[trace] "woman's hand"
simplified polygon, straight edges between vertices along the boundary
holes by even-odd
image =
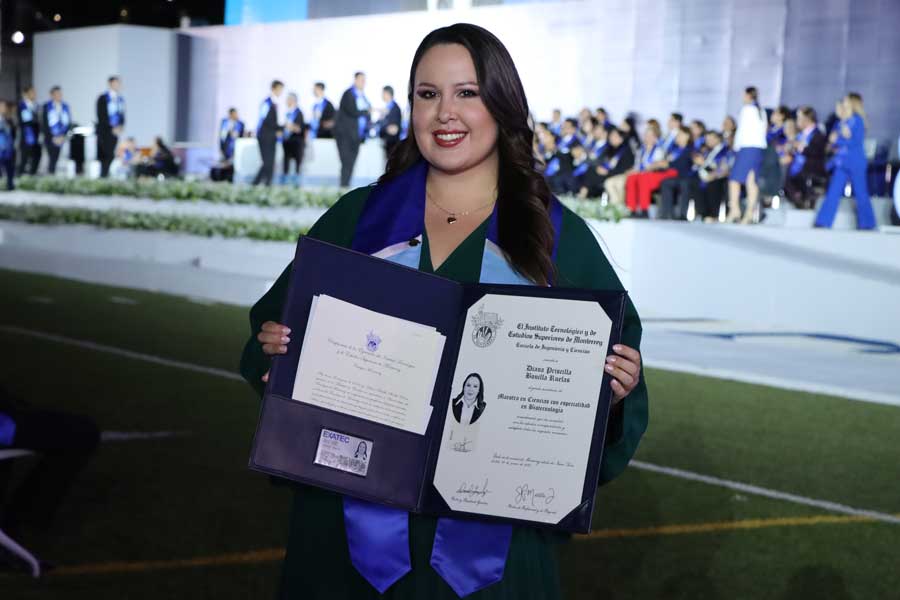
[[[262,344],[262,349],[265,354],[270,356],[275,355],[287,353],[287,345],[290,341],[289,335],[291,331],[288,327],[272,321],[267,321],[262,326],[260,332],[257,336],[258,341]],[[268,381],[269,371],[262,376],[263,383]]]
[[[627,346],[619,344],[612,347],[615,354],[607,357],[605,369],[612,377],[611,384],[614,405],[620,402],[638,385],[641,369],[641,356],[638,351]]]

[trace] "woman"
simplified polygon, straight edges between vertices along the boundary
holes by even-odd
[[[593,163],[593,168],[589,168],[585,174],[584,185],[579,192],[579,198],[599,198],[602,194],[606,179],[620,175],[631,169],[634,163],[634,155],[630,146],[626,141],[625,133],[616,127],[608,132],[608,144]]]
[[[757,178],[762,165],[765,151],[767,147],[766,137],[767,127],[765,113],[759,105],[757,88],[748,86],[744,93],[744,105],[740,112],[737,130],[734,136],[734,149],[737,154],[731,173],[729,183],[729,208],[726,220],[733,223],[739,221],[743,224],[749,224],[753,219],[759,194]],[[746,186],[747,196],[746,209],[742,218],[740,210],[741,185]]]
[[[476,423],[486,408],[486,403],[484,400],[484,388],[482,379],[480,375],[476,373],[470,373],[465,379],[462,392],[452,399],[451,405],[453,414],[456,421],[464,425],[470,425]]]
[[[629,170],[614,176],[608,176],[603,184],[608,195],[610,204],[622,205],[626,204],[626,185],[629,177],[633,175],[648,172],[666,158],[661,139],[661,132],[659,124],[655,119],[649,119],[644,131],[644,144],[636,155],[634,164]],[[636,206],[629,204],[629,208],[636,217],[647,216],[638,211]]]
[[[431,32],[418,47],[410,72],[411,135],[397,146],[378,185],[350,191],[311,230],[308,235],[462,282],[484,282],[622,289],[587,224],[553,198],[534,161],[524,90],[509,53],[495,36],[474,25],[458,24]],[[364,505],[388,519],[400,511],[356,501],[320,489],[297,485],[281,585],[281,598],[370,600],[380,596],[350,561],[361,546],[374,556],[397,536],[406,552],[380,585],[386,599],[449,599],[468,594],[472,600],[511,598],[550,600],[561,597],[554,546],[562,537],[529,527],[401,514],[397,535],[388,540],[344,536],[357,522],[351,508]],[[604,368],[610,375],[615,404],[601,470],[602,483],[620,474],[632,455],[647,424],[647,393],[640,366],[640,322],[633,305],[628,303],[622,340]],[[274,321],[281,315],[290,269],[250,311],[252,336],[242,358],[242,374],[261,392],[269,364],[268,356],[286,352],[291,332]],[[470,569],[499,547],[501,570],[481,585],[460,590],[459,581],[448,575],[448,569]],[[471,556],[459,557],[459,565],[440,562],[437,552],[449,535]],[[460,540],[456,534],[463,525],[481,533]]]
[[[671,147],[665,152],[663,157],[652,161],[648,166],[628,175],[625,183],[626,203],[633,216],[647,219],[653,193],[658,190],[663,182],[672,178],[679,177],[681,173],[689,173],[691,169],[691,160],[690,153],[687,149],[691,142],[690,130],[682,125],[677,125]],[[671,207],[662,206],[661,218],[671,218]],[[666,146],[664,140],[661,145]]]
[[[867,161],[864,148],[865,132],[865,114],[861,96],[852,92],[842,100],[841,121],[837,128],[835,164],[825,197],[816,218],[815,227],[831,228],[847,182],[851,183],[856,202],[857,228],[861,230],[871,230],[876,228],[876,221],[868,192],[866,175]]]

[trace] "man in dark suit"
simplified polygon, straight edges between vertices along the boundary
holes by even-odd
[[[290,176],[291,161],[295,161],[296,165],[295,185],[299,185],[299,179],[305,146],[305,129],[304,116],[298,105],[297,95],[292,92],[287,95],[286,115],[283,138],[283,172],[286,179]]]
[[[827,178],[826,167],[826,154],[827,140],[825,135],[818,128],[816,111],[812,107],[804,106],[797,111],[797,126],[798,130],[797,139],[794,143],[795,152],[789,166],[784,188],[786,197],[799,208],[814,208],[816,199],[812,191],[819,186],[823,186]]]
[[[53,86],[50,91],[51,99],[42,107],[42,115],[44,138],[49,157],[48,170],[49,174],[55,174],[56,167],[62,147],[72,126],[72,121],[69,106],[62,99],[62,91],[60,86]]]
[[[20,145],[20,161],[18,172],[24,174],[34,175],[37,171],[41,156],[41,148],[39,139],[40,131],[40,118],[38,105],[36,101],[36,92],[34,86],[28,86],[23,93],[22,97],[18,104],[18,119],[21,130]]]
[[[270,87],[270,95],[261,103],[257,132],[257,138],[262,160],[262,165],[253,182],[254,185],[260,184],[271,185],[274,172],[276,147],[279,130],[278,110],[277,104],[284,87],[283,82],[274,79]]]
[[[315,138],[333,138],[333,131],[336,112],[333,104],[325,96],[325,84],[321,82],[314,83],[313,91],[316,101],[313,106],[311,119],[309,125],[310,137]]]
[[[97,118],[97,155],[101,165],[101,177],[108,177],[110,165],[114,158],[118,140],[123,130],[125,122],[125,104],[120,92],[121,83],[117,76],[111,76],[108,80],[108,90],[98,97],[96,106]]]
[[[400,140],[400,136],[402,121],[402,114],[400,109],[394,98],[394,89],[390,86],[383,87],[383,99],[385,103],[385,115],[379,122],[379,135],[383,141],[386,158],[390,156],[391,152]]]
[[[363,94],[366,80],[364,72],[356,72],[354,79],[354,83],[342,96],[335,121],[334,134],[341,163],[340,187],[349,187],[353,170],[358,154],[360,145],[364,139],[368,126],[368,122],[370,115],[370,104]]]

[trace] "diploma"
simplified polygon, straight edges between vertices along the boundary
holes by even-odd
[[[555,523],[582,503],[582,495],[597,412],[612,321],[596,302],[544,298],[486,295],[468,310],[450,396],[434,480],[434,485],[452,510]]]

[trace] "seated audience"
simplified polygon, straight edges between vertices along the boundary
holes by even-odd
[[[720,213],[721,207],[726,195],[730,165],[730,152],[728,147],[725,143],[723,134],[716,131],[708,131],[706,135],[708,150],[697,165],[698,188],[694,197],[696,218],[708,223],[717,221]]]
[[[705,124],[702,120],[696,119],[691,122],[689,127],[693,142],[691,152],[699,154],[702,153],[705,143],[705,138],[706,128]]]
[[[604,184],[607,178],[621,175],[631,169],[634,163],[634,154],[626,141],[624,132],[614,127],[608,134],[608,143],[604,150],[592,163],[586,172],[582,187],[579,191],[579,196],[583,198],[589,197],[596,198],[600,197],[604,189]]]
[[[663,147],[666,153],[670,152],[675,148],[677,136],[680,128],[682,127],[684,118],[682,114],[674,111],[670,116],[667,123],[667,133],[665,138],[663,141]]]
[[[729,115],[724,117],[721,128],[724,143],[730,148],[734,148],[734,139],[737,128],[737,124],[735,119]]]
[[[145,159],[135,167],[135,172],[138,177],[176,176],[178,173],[178,167],[174,155],[160,137],[156,137],[153,144],[150,157]]]
[[[676,171],[674,176],[666,176],[659,185],[660,193],[660,200],[657,218],[683,220],[687,219],[687,209],[689,200],[695,197],[695,193],[700,184],[694,167],[693,148],[691,133],[688,127],[683,126],[679,129],[676,139],[676,147],[670,155],[667,172]]]
[[[645,173],[649,173],[653,165],[657,165],[666,160],[666,155],[662,146],[661,133],[658,122],[652,119],[648,121],[644,134],[644,143],[633,167],[622,174],[607,177],[604,183],[604,188],[608,194],[610,203],[620,205],[626,202],[626,182],[629,176]],[[632,212],[636,212],[638,207],[629,205]],[[637,201],[634,197],[632,201]]]
[[[823,187],[827,176],[825,168],[826,136],[818,128],[816,111],[811,106],[804,106],[797,111],[797,126],[799,130],[794,145],[793,157],[788,169],[784,188],[786,197],[798,208],[812,209],[815,205],[814,188]]]

